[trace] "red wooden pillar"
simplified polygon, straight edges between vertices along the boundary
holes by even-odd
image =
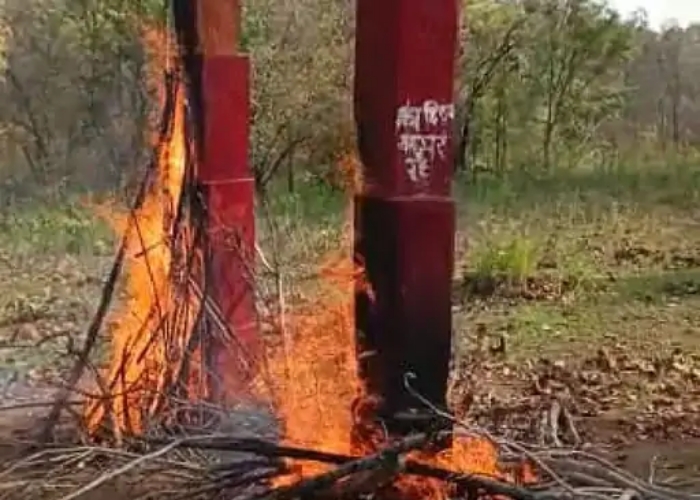
[[[433,403],[445,408],[451,349],[451,282],[453,270],[455,210],[451,196],[454,63],[458,25],[458,0],[358,0],[357,17],[355,108],[360,155],[364,170],[365,190],[356,198],[356,256],[365,267],[373,298],[358,291],[356,313],[362,372],[370,392],[381,397],[379,413],[392,433],[420,427],[422,406],[405,388],[404,375],[413,372],[412,386]]]
[[[253,270],[255,259],[254,179],[248,163],[249,149],[250,97],[250,64],[247,56],[237,52],[240,17],[239,0],[198,0],[197,5],[197,21],[200,44],[202,108],[204,121],[201,154],[198,172],[199,181],[204,185],[207,198],[211,252],[210,291],[221,310],[235,339],[212,338],[213,345],[210,351],[217,398],[224,399],[244,392],[255,373],[261,348],[254,297]]]

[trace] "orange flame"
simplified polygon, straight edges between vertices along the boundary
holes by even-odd
[[[275,387],[274,398],[277,410],[284,423],[284,440],[286,444],[347,455],[371,453],[386,444],[383,432],[362,421],[363,413],[372,413],[373,398],[366,395],[358,372],[354,306],[354,293],[360,286],[373,297],[362,271],[348,254],[340,254],[320,268],[318,290],[308,299],[296,305],[285,322],[284,342],[270,350],[268,361]],[[510,470],[499,464],[497,447],[486,438],[455,436],[450,448],[436,453],[416,452],[409,454],[409,458],[417,462],[442,468],[458,473],[471,473],[514,482],[532,481],[534,476],[525,464]],[[443,482],[424,478],[403,477],[393,485],[403,499],[416,498],[447,499],[452,492]],[[339,174],[353,193],[362,188],[358,161],[351,156],[342,159],[339,165]],[[278,480],[276,484],[284,484],[327,471],[329,466],[311,462],[303,462],[294,468],[295,474]],[[347,248],[351,242],[350,231],[345,231],[346,237],[342,243]]]
[[[295,306],[285,321],[286,329],[283,333],[282,345],[272,346],[268,354],[268,365],[273,384],[273,397],[276,409],[284,424],[284,439],[286,443],[334,453],[350,454],[353,450],[349,439],[354,421],[350,405],[357,395],[360,388],[356,369],[352,291],[354,272],[346,259],[333,259],[321,270],[322,282],[313,298]],[[326,469],[323,465],[314,463],[303,463],[299,473],[304,476],[316,474]]]
[[[345,254],[334,258],[321,269],[318,287],[313,296],[298,302],[286,318],[274,318],[283,325],[280,344],[269,346],[266,373],[273,381],[271,396],[284,425],[284,441],[289,444],[348,455],[361,452],[353,438],[353,431],[357,423],[351,404],[362,396],[363,388],[357,369],[354,317],[354,287],[363,283],[350,255]],[[119,432],[143,432],[147,424],[143,419],[144,392],[148,393],[154,412],[165,378],[177,370],[171,352],[174,346],[181,351],[187,342],[186,337],[156,339],[140,334],[144,329],[154,331],[163,319],[163,315],[179,298],[172,285],[173,245],[169,240],[176,203],[180,196],[186,156],[184,93],[181,87],[177,92],[177,108],[173,120],[173,133],[159,158],[157,181],[142,207],[133,215],[136,221],[136,235],[128,240],[128,250],[133,259],[129,262],[127,288],[129,297],[122,308],[111,332],[112,338],[108,379],[112,385],[111,392],[122,395],[107,401],[97,401],[88,406],[88,425],[94,430],[109,416]],[[455,438],[450,449],[435,454],[413,453],[411,459],[462,473],[477,473],[515,481],[516,477],[499,465],[496,447],[486,439]],[[399,480],[395,486],[407,497],[420,496],[445,500],[450,492],[436,481],[408,479]],[[347,156],[341,163],[341,170],[352,190],[360,190],[359,163]],[[301,463],[297,469],[298,476],[311,476],[325,471],[327,467],[316,463]],[[126,230],[128,219],[121,216],[116,225],[120,233]]]
[[[170,284],[173,261],[172,248],[169,240],[180,194],[185,167],[185,153],[183,92],[180,87],[177,92],[173,132],[169,141],[161,151],[154,187],[134,214],[113,218],[112,222],[122,234],[132,225],[126,243],[126,253],[130,258],[127,264],[127,298],[112,325],[111,336],[111,364],[107,378],[110,384],[110,393],[120,395],[111,399],[109,412],[120,431],[143,431],[141,404],[144,391],[153,392],[163,385],[162,374],[168,370],[169,348],[163,335],[155,339],[147,333],[156,331],[177,298],[177,294]],[[94,430],[105,416],[103,403],[102,410],[93,411],[88,426]]]
[[[186,168],[185,103],[184,87],[180,83],[175,91],[171,131],[165,143],[158,146],[155,177],[141,206],[130,213],[121,213],[112,206],[110,212],[103,206],[99,210],[112,224],[118,234],[124,235],[127,299],[116,312],[110,327],[110,364],[99,388],[110,397],[89,399],[86,409],[87,427],[94,432],[108,419],[116,436],[128,432],[139,433],[145,429],[145,416],[156,412],[163,403],[163,390],[167,379],[178,376],[178,367],[182,363],[187,337],[173,339],[163,332],[183,296],[174,284],[172,278],[176,263],[177,243],[171,241]],[[170,42],[161,32],[149,31],[144,35],[151,62],[151,78],[155,78],[154,68],[164,68],[168,62],[163,52],[154,48]],[[198,306],[195,299],[188,296],[184,299],[191,303],[178,329],[182,331],[191,331]],[[157,85],[158,96],[163,103],[166,98],[164,85]],[[198,356],[195,352],[187,362],[195,365]]]

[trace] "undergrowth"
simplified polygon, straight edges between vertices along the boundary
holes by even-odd
[[[80,203],[74,202],[46,205],[39,202],[18,204],[5,208],[0,214],[0,247],[5,251],[16,253],[24,252],[82,254],[104,254],[112,251],[113,234],[107,222],[98,216],[96,212]]]

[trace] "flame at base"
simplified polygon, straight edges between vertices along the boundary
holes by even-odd
[[[283,341],[270,349],[268,363],[274,386],[273,398],[277,412],[284,425],[284,444],[345,455],[360,456],[375,452],[387,444],[380,428],[357,434],[357,427],[371,428],[352,405],[359,401],[368,401],[371,413],[371,398],[366,397],[358,372],[354,320],[354,291],[356,286],[365,286],[362,270],[356,268],[349,257],[342,256],[331,261],[321,269],[319,289],[312,299],[296,306],[285,322],[287,326]],[[413,452],[406,457],[415,462],[442,468],[458,474],[475,474],[511,482],[526,482],[534,479],[525,465],[507,469],[500,464],[496,446],[486,438],[454,436],[450,448],[437,452]],[[421,499],[447,500],[454,492],[440,480],[403,476],[388,487],[386,498]],[[333,466],[312,462],[294,462],[293,474],[275,480],[275,485],[283,485],[328,471]],[[357,442],[358,435],[366,437],[366,442]]]
[[[270,349],[268,363],[274,384],[273,399],[284,426],[284,444],[346,455],[360,456],[375,452],[388,444],[383,431],[366,418],[372,414],[374,398],[366,393],[359,374],[355,324],[355,292],[359,286],[365,290],[369,288],[362,269],[345,253],[328,260],[319,273],[319,288],[313,297],[296,306],[283,323],[287,326],[282,333],[282,342]],[[407,457],[415,462],[442,468],[458,474],[475,474],[515,483],[533,482],[535,477],[526,463],[507,468],[500,464],[497,446],[486,438],[454,436],[449,448],[438,452],[412,452]],[[402,500],[424,498],[445,500],[455,493],[440,480],[402,476],[388,487],[386,498],[393,498],[392,491]],[[353,155],[341,159],[338,169],[349,192],[357,192],[361,187],[360,165]],[[280,485],[328,471],[331,466],[312,462],[295,463],[294,474],[275,481]],[[340,246],[350,248],[352,232],[348,229]],[[349,203],[347,220],[351,221],[352,207]]]
[[[283,441],[287,444],[347,455],[354,453],[350,438],[354,422],[350,404],[358,395],[361,389],[356,368],[352,290],[355,273],[350,261],[334,258],[321,269],[322,282],[314,299],[296,305],[284,320],[284,330],[277,344],[269,348],[267,362],[268,374],[272,381],[271,396],[284,427]],[[324,464],[302,463],[298,471],[302,477],[326,471]]]

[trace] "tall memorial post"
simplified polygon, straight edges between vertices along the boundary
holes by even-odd
[[[198,0],[193,4],[197,25],[200,103],[202,113],[200,126],[201,156],[197,174],[199,182],[204,186],[207,199],[211,253],[211,291],[236,341],[219,336],[214,336],[211,352],[217,397],[225,399],[240,391],[244,392],[255,375],[262,348],[256,313],[253,274],[255,242],[255,227],[254,208],[255,182],[249,164],[250,108],[250,60],[238,50],[241,11],[239,0]]]
[[[391,433],[400,433],[433,424],[425,416],[424,407],[408,389],[406,384],[439,407],[445,407],[451,351],[451,283],[454,263],[455,207],[450,193],[453,168],[453,93],[458,25],[458,0],[357,0],[355,110],[360,158],[363,168],[363,191],[356,196],[355,227],[355,256],[364,269],[371,293],[358,286],[356,307],[360,368],[368,390],[379,402],[378,413]]]

